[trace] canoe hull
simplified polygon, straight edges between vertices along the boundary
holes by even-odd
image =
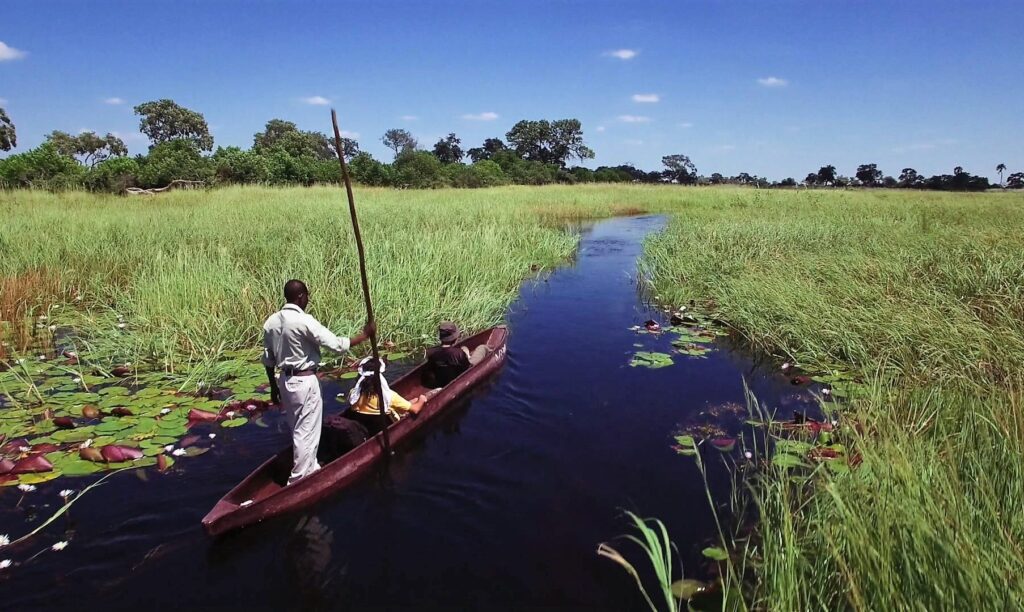
[[[383,456],[383,434],[379,433],[356,448],[322,467],[319,471],[289,486],[282,486],[290,470],[292,459],[292,448],[286,448],[264,463],[221,499],[201,522],[209,535],[216,536],[309,506],[342,489],[368,473]],[[502,366],[506,358],[507,327],[499,326],[466,339],[461,343],[471,348],[485,342],[492,350],[484,359],[461,375],[426,402],[418,415],[402,419],[388,428],[389,441],[393,450],[399,449],[414,439],[432,419],[450,406],[467,391],[492,375]],[[424,365],[420,365],[391,385],[396,392],[408,398],[422,388],[419,383]],[[254,500],[251,504],[241,506],[246,500]]]

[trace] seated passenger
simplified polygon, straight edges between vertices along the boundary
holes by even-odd
[[[374,375],[371,364],[373,357],[368,357],[359,362],[358,371],[359,377],[348,398],[350,406],[344,416],[364,425],[370,437],[382,430],[384,425],[380,413],[378,401],[377,377]],[[428,398],[423,394],[411,402],[391,390],[383,376],[386,365],[381,361],[380,368],[382,386],[388,425],[409,414],[417,414]]]
[[[460,336],[458,327],[453,322],[443,322],[439,325],[438,334],[441,346],[428,350],[427,355],[428,366],[425,370],[425,382],[429,387],[440,388],[446,386],[461,374],[484,359],[491,350],[484,344],[479,346],[471,352],[468,348],[454,346]]]

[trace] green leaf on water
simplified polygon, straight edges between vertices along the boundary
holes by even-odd
[[[185,456],[189,457],[193,457],[201,455],[209,451],[211,448],[204,448],[193,446],[184,449],[185,451]]]
[[[358,377],[359,376],[358,372],[354,371],[348,371],[350,372],[345,372],[340,375],[339,378],[342,379],[354,379]]]
[[[672,357],[669,354],[657,352],[637,352],[628,364],[632,367],[643,367],[651,369],[657,369],[673,365]]]
[[[680,600],[687,601],[691,599],[697,594],[704,590],[706,586],[703,582],[691,579],[681,579],[672,583],[671,588],[673,596]]]
[[[248,419],[244,417],[240,417],[232,419],[226,420],[220,423],[221,427],[229,428],[238,427],[244,425],[248,422]]]
[[[394,353],[389,353],[384,356],[387,361],[396,361],[405,358],[409,356],[409,352],[392,352]]]
[[[728,552],[719,547],[710,547],[703,549],[702,553],[705,557],[717,561],[726,561],[729,557]]]

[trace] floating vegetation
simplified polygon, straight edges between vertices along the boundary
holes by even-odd
[[[628,364],[633,367],[643,367],[653,369],[661,368],[673,365],[673,361],[670,354],[658,352],[649,352],[641,351],[636,353]]]
[[[244,425],[254,416],[268,408],[268,402],[256,396],[265,390],[266,378],[262,366],[248,356],[224,361],[216,365],[219,386],[194,385],[201,393],[183,391],[191,380],[188,371],[144,371],[127,363],[110,368],[81,366],[77,353],[72,357],[65,356],[33,362],[19,360],[0,373],[0,486],[30,485],[63,477],[78,477],[122,468],[157,466],[162,472],[173,465],[173,459],[165,456],[177,445],[190,447],[177,456],[195,457],[210,449],[194,447],[197,436],[187,436],[189,429],[201,423],[219,422],[222,427],[232,428]],[[212,371],[206,363],[207,376]]]

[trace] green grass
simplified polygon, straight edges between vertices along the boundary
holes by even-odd
[[[863,463],[847,475],[818,470],[809,476],[770,468],[750,489],[760,512],[757,536],[745,553],[758,570],[730,586],[743,589],[751,607],[785,610],[830,609],[1008,609],[1018,607],[1024,595],[1024,395],[1024,197],[1018,194],[953,195],[894,192],[742,192],[725,190],[703,194],[675,216],[668,229],[646,244],[644,265],[662,299],[682,305],[692,299],[716,310],[755,345],[814,371],[840,366],[867,380],[868,393],[847,408],[843,436],[863,455]]]
[[[280,306],[282,283],[292,277],[305,280],[311,290],[311,312],[338,333],[354,333],[364,319],[354,241],[342,189],[325,187],[281,189],[246,187],[203,192],[178,192],[143,198],[23,191],[0,192],[0,277],[5,278],[7,341],[17,346],[12,328],[23,318],[45,312],[80,329],[99,348],[119,358],[194,358],[258,344],[262,320]],[[482,328],[500,321],[520,282],[534,270],[553,267],[571,256],[578,239],[564,227],[567,222],[622,213],[635,199],[664,209],[679,200],[680,190],[651,188],[546,188],[511,187],[485,190],[402,191],[379,189],[356,189],[374,301],[382,337],[406,346],[431,342],[439,320],[452,319],[468,329]],[[127,329],[119,330],[117,315],[124,317]],[[66,304],[65,309],[49,310],[51,304]]]

